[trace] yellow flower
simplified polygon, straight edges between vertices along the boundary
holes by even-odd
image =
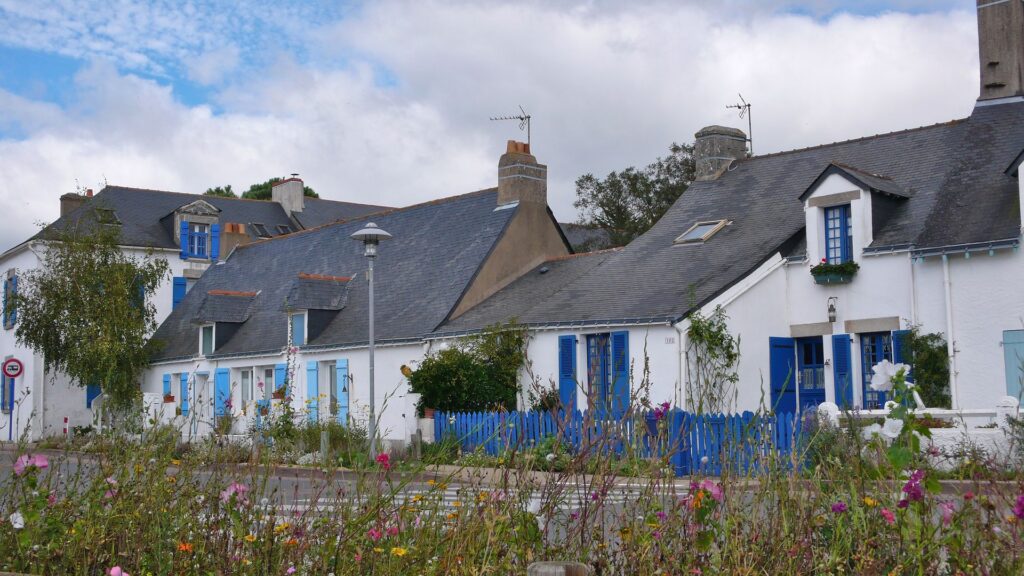
[[[171,462],[172,465],[176,466],[180,466],[181,462],[180,460],[176,459],[172,459]]]
[[[868,507],[873,508],[877,506],[878,505],[878,501],[873,499],[873,498],[866,496],[863,499],[864,504]]]
[[[242,559],[243,564],[249,566],[247,565],[251,565],[251,561],[247,559]]]
[[[168,482],[173,484],[176,483],[176,477],[174,476],[168,476],[167,479]]]
[[[428,480],[428,485],[433,486],[436,484],[435,480],[431,479],[432,480]]]
[[[251,543],[255,541],[256,540],[256,536],[252,534],[247,534],[244,538],[246,541]]]
[[[462,506],[462,503],[459,501],[455,501],[451,503],[453,507],[457,508]]]
[[[413,496],[411,500],[413,503],[417,503],[421,501],[422,499],[422,495],[418,494],[417,494]]]
[[[384,551],[384,549],[379,547],[376,547],[372,550],[376,553],[383,553]]]
[[[408,553],[406,549],[401,547],[392,547],[390,553],[392,555],[400,557],[404,556]]]
[[[274,529],[275,533],[280,534],[286,531],[290,528],[290,524],[287,522],[283,522],[275,527]]]
[[[489,493],[485,491],[483,491],[477,495],[477,501],[481,503],[486,501],[489,497]]]
[[[458,512],[456,511],[448,514],[447,517],[448,520],[454,520],[458,518]]]

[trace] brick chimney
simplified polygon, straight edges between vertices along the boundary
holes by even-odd
[[[746,134],[738,129],[714,125],[703,128],[695,134],[694,157],[696,166],[695,177],[697,181],[714,180],[724,173],[735,160],[745,158],[747,154],[747,141]]]
[[[60,216],[63,217],[71,213],[83,204],[88,198],[92,196],[91,190],[88,190],[87,195],[75,193],[66,193],[60,197]]]
[[[282,205],[283,208],[287,214],[298,213],[302,212],[304,208],[304,182],[299,178],[294,176],[276,183],[272,186],[272,200]]]
[[[1017,1],[1009,1],[977,0],[977,10],[980,65],[980,93],[979,100],[985,100],[1024,95],[1024,3]]]
[[[531,153],[529,144],[510,140],[507,144],[507,151],[499,158],[498,173],[498,204],[502,205],[514,202],[539,204],[546,206],[547,165],[539,164]]]

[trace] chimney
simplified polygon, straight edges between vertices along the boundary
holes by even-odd
[[[83,204],[91,195],[82,195],[75,193],[66,193],[60,197],[60,216],[63,217],[71,213]]]
[[[980,65],[980,92],[979,101],[1024,95],[1024,3],[1017,1],[1009,1],[977,0],[977,10]]]
[[[272,189],[272,200],[277,203],[281,204],[286,213],[290,215],[293,213],[301,213],[304,208],[304,182],[294,174],[292,177],[273,184]]]
[[[747,141],[746,134],[738,129],[714,125],[703,128],[695,134],[694,153],[696,167],[695,172],[695,177],[697,181],[714,180],[724,173],[735,160],[745,158],[747,154]]]
[[[538,163],[536,159],[530,152],[529,144],[515,141],[509,139],[506,153],[501,156],[498,167],[498,204],[502,205],[514,202],[527,203],[536,203],[546,206],[547,166]]]

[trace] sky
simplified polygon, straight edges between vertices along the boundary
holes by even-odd
[[[497,185],[497,161],[509,139],[526,140],[517,123],[488,118],[518,113],[521,105],[532,117],[532,151],[549,168],[548,201],[560,221],[575,221],[575,178],[649,163],[708,124],[722,124],[747,130],[747,122],[726,106],[744,99],[751,103],[754,153],[762,154],[942,122],[969,115],[978,94],[977,30],[972,0],[803,0],[745,0],[438,1],[309,2],[298,0],[219,2],[108,0],[0,0],[0,203],[6,218],[0,229],[0,250],[15,245],[58,216],[60,194],[109,184],[196,193],[229,183],[237,192],[269,178],[297,173],[324,198],[398,207]]]

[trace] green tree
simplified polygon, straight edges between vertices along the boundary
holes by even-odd
[[[51,373],[64,372],[76,385],[98,384],[115,409],[125,410],[141,397],[139,378],[157,344],[149,337],[156,328],[156,310],[151,298],[168,273],[168,262],[148,255],[138,258],[127,254],[118,247],[119,226],[96,224],[88,231],[75,230],[52,233],[48,239],[40,267],[20,273],[17,295],[8,299],[8,306],[17,309],[16,339],[18,343],[43,356],[45,369]]]
[[[576,199],[573,204],[580,212],[579,224],[597,226],[609,233],[609,246],[625,245],[649,229],[685,191],[693,180],[695,168],[692,145],[673,143],[670,147],[670,154],[640,169],[630,167],[618,172],[611,172],[602,180],[590,174],[581,175],[576,181]]]
[[[275,177],[264,182],[251,185],[248,190],[242,194],[242,198],[261,200],[270,200],[272,197],[272,186],[283,179]],[[303,186],[304,195],[308,197],[319,198],[316,192],[308,186]]]
[[[904,348],[907,352],[907,361],[911,366],[910,377],[926,406],[940,408],[949,408],[951,399],[949,392],[949,363],[947,343],[942,333],[922,333],[918,325],[904,335]]]
[[[233,198],[237,198],[237,196],[232,189],[231,185],[229,184],[222,187],[220,186],[212,188],[208,188],[203,195]]]

